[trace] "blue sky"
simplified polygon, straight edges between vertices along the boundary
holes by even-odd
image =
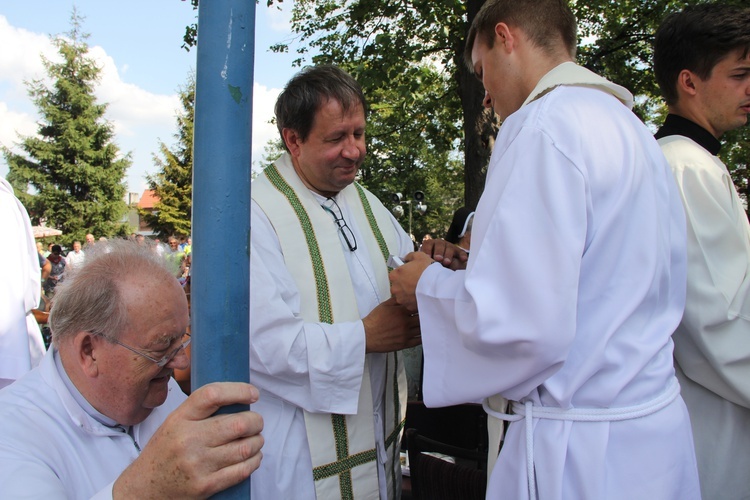
[[[110,103],[106,116],[115,126],[115,140],[122,151],[132,153],[133,163],[126,178],[129,192],[141,194],[146,187],[144,175],[156,171],[152,158],[161,141],[172,146],[176,130],[175,115],[180,108],[177,92],[195,66],[196,49],[188,52],[181,48],[185,25],[195,22],[197,14],[186,0],[4,0],[0,5],[0,103],[0,143],[17,151],[17,132],[24,136],[35,134],[38,116],[22,82],[45,77],[40,54],[54,60],[56,52],[49,42],[49,36],[69,32],[73,5],[84,18],[83,30],[91,35],[88,40],[92,55],[103,68],[102,80],[96,92],[100,102]],[[260,161],[265,144],[276,135],[275,128],[267,123],[272,117],[275,99],[284,84],[299,69],[292,67],[293,55],[271,54],[268,48],[271,44],[289,40],[290,1],[286,0],[281,11],[262,2],[256,5],[255,78],[253,115],[253,162]],[[8,167],[0,156],[0,175],[6,176]]]

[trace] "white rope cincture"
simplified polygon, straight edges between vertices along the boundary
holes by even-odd
[[[523,403],[512,401],[512,414],[501,413],[489,407],[488,399],[483,400],[482,405],[486,413],[498,419],[511,422],[518,421],[524,418],[525,422],[527,461],[527,474],[529,495],[532,500],[537,499],[534,463],[533,418],[587,422],[621,421],[644,417],[663,409],[674,401],[680,393],[680,387],[676,377],[673,377],[666,390],[654,398],[644,403],[626,407],[612,408],[575,408],[565,409],[553,407],[534,406],[530,400]]]

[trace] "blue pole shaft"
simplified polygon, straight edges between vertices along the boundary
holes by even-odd
[[[206,0],[199,4],[194,142],[193,198],[193,251],[191,274],[191,331],[193,335],[191,381],[193,389],[215,381],[249,381],[249,270],[251,131],[255,21],[255,2],[246,0]],[[250,480],[219,494],[216,498],[250,498]],[[245,406],[224,408],[224,413],[246,410]]]

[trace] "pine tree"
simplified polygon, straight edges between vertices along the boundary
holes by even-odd
[[[160,143],[160,152],[163,158],[153,155],[154,161],[159,170],[157,174],[146,176],[149,186],[160,200],[156,204],[152,213],[141,211],[143,218],[160,238],[176,235],[191,235],[192,193],[194,106],[195,98],[195,76],[191,74],[185,87],[180,90],[179,95],[183,110],[177,117],[177,125],[178,131],[174,136],[178,141],[171,151],[164,142]]]
[[[8,180],[14,187],[17,195],[27,208],[34,223],[46,220],[48,225],[63,230],[63,242],[70,244],[74,240],[83,240],[86,233],[108,236],[125,235],[128,227],[119,222],[126,211],[124,176],[131,163],[130,154],[121,155],[119,148],[113,141],[113,125],[103,118],[108,105],[97,103],[94,94],[95,85],[99,82],[101,69],[88,55],[87,34],[82,32],[82,19],[74,8],[71,18],[71,28],[66,37],[59,35],[51,39],[62,59],[59,63],[41,57],[51,86],[39,78],[27,83],[28,92],[41,116],[36,136],[22,137],[19,146],[24,153],[18,154],[5,147],[1,149],[9,167]]]

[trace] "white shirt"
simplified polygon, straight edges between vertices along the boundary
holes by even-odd
[[[29,218],[26,210],[16,197],[10,184],[4,179],[0,177],[0,233],[4,238],[4,244],[0,245],[0,326],[0,389],[30,370],[39,363],[44,354],[45,349],[41,332],[31,310],[38,307],[41,290],[41,274],[37,252]]]
[[[672,169],[683,199],[687,217],[688,269],[686,310],[681,323],[674,335],[676,364],[684,398],[689,409],[694,432],[703,498],[750,498],[750,413],[750,228],[744,208],[725,165],[697,143],[686,137],[673,135],[660,139],[659,143]]]
[[[651,134],[628,108],[602,90],[563,85],[530,102],[505,120],[496,141],[483,194],[477,208],[472,233],[472,249],[466,271],[453,272],[433,263],[421,277],[417,289],[425,361],[424,396],[429,407],[478,401],[498,393],[510,400],[557,408],[616,408],[645,403],[664,391],[674,377],[671,334],[679,321],[684,303],[685,269],[684,217],[669,169]],[[661,411],[636,420],[591,423],[543,419],[533,420],[534,464],[539,499],[699,499],[689,419],[680,397]],[[511,424],[489,484],[487,498],[528,499],[524,421]]]
[[[67,266],[68,266],[72,269],[77,268],[79,265],[84,263],[85,259],[85,253],[82,249],[76,252],[75,250],[69,252],[65,257]]]
[[[86,412],[76,400],[76,396],[69,391],[56,366],[55,359],[57,352],[54,347],[49,350],[39,366],[0,392],[0,496],[7,498],[111,498],[113,484],[122,472],[140,454],[136,444],[142,449],[165,419],[186,397],[172,378],[169,383],[169,392],[166,402],[152,411],[148,418],[133,428],[130,436],[124,429],[106,426]]]
[[[362,321],[329,324],[304,322],[300,316],[300,295],[291,275],[286,268],[277,235],[261,209],[253,201],[251,209],[251,327],[250,356],[251,382],[261,390],[261,399],[251,408],[263,416],[265,442],[261,467],[253,476],[251,483],[254,498],[316,499],[303,409],[311,412],[356,414],[365,358],[365,336]],[[379,297],[373,279],[372,260],[365,245],[358,245],[357,251],[351,252],[342,239],[342,245],[354,286],[359,313],[362,318],[387,297]],[[374,412],[382,419],[383,414],[382,399],[376,396],[383,394],[384,366],[382,354],[367,354],[370,360]],[[337,200],[347,223],[358,241],[362,241],[361,233],[343,200]],[[401,238],[402,256],[413,250],[412,242],[394,218],[390,219]],[[381,482],[381,497],[388,498],[384,488]],[[375,439],[383,446],[382,434]]]

